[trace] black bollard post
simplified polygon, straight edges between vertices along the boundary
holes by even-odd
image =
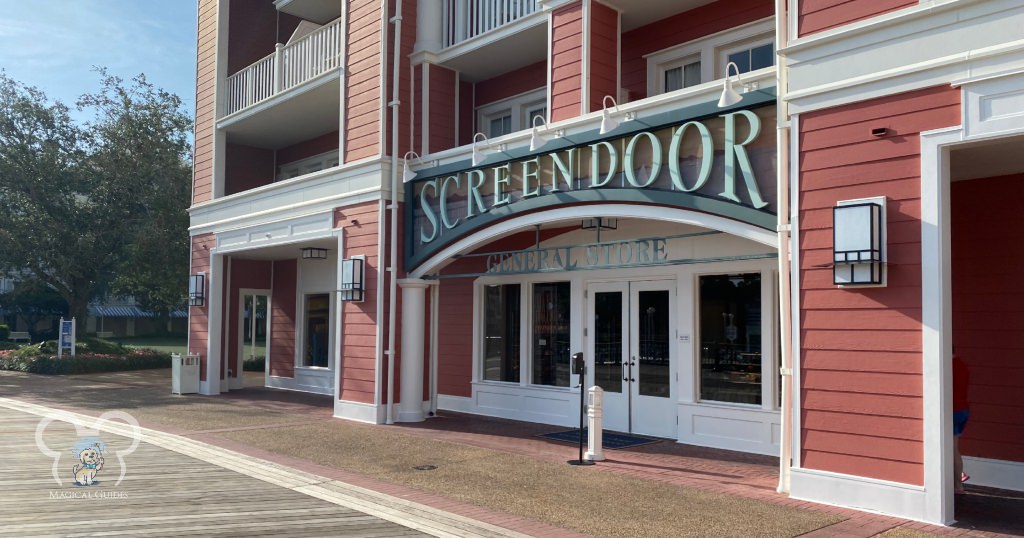
[[[578,465],[583,466],[596,464],[595,462],[583,459],[584,433],[585,411],[584,413],[585,401],[585,393],[584,389],[585,381],[585,364],[583,360],[583,353],[577,352],[572,357],[572,371],[578,375],[581,383],[577,386],[580,390],[580,414],[579,437],[579,456],[577,460],[568,460],[569,465]]]

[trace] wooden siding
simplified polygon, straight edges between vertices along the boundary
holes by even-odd
[[[774,3],[770,0],[719,0],[713,3],[687,11],[623,33],[621,41],[622,59],[622,86],[628,93],[628,101],[634,101],[647,97],[647,62],[642,56],[774,15]]]
[[[208,300],[203,307],[189,306],[189,327],[188,352],[199,354],[204,358],[200,362],[200,370],[201,380],[206,380],[206,363],[209,334],[208,320],[209,304]],[[190,274],[196,274],[202,272],[206,274],[206,284],[209,288],[210,266],[210,254],[209,249],[216,245],[216,237],[212,234],[204,234],[191,237],[191,259]]]
[[[598,2],[592,2],[590,16],[590,71],[588,112],[602,110],[604,96],[609,95],[618,100],[618,64],[619,12]]]
[[[472,138],[474,134],[474,103],[473,99],[474,93],[474,84],[459,80],[459,104],[458,145],[466,145],[472,143]],[[545,81],[542,85],[546,85]]]
[[[797,3],[798,15],[798,35],[801,37],[825,30],[841,26],[906,7],[917,5],[919,0],[801,0]]]
[[[349,11],[346,31],[347,37],[344,115],[345,119],[344,146],[345,150],[344,163],[379,155],[381,151],[380,144],[380,117],[382,104],[381,85],[381,72],[382,40],[380,3],[373,0],[352,0],[349,4]]]
[[[965,455],[1024,463],[1024,320],[1024,282],[1019,277],[1019,268],[1024,266],[1024,253],[1007,246],[1015,243],[1024,224],[1024,217],[1014,196],[1007,194],[1019,192],[1024,184],[1024,174],[954,182],[951,186],[951,212],[953,340],[957,352],[967,364],[970,372],[969,401],[971,408],[970,420],[961,440],[961,450]]]
[[[217,35],[217,0],[199,0],[198,11],[197,46],[197,62],[196,111],[194,133],[193,205],[212,199],[214,130]]]
[[[424,130],[423,120],[425,101],[423,92],[424,90],[424,68],[430,64],[423,63],[412,66],[413,75],[410,90],[412,105],[409,110],[412,115],[412,150],[419,154],[425,154],[423,136]]]
[[[463,99],[469,99],[472,106],[478,108],[508,98],[545,87],[547,83],[546,72],[546,62],[538,62],[476,83],[474,92],[461,94]]]
[[[228,313],[226,317],[227,321],[226,342],[227,351],[226,358],[227,367],[241,376],[241,364],[239,364],[239,344],[240,340],[239,331],[239,296],[241,288],[262,289],[271,289],[272,262],[267,261],[232,258],[230,262],[230,290],[224,304],[224,311]]]
[[[455,147],[456,116],[455,105],[457,74],[453,71],[444,67],[429,64],[430,89],[429,120],[429,153],[438,152]]]
[[[576,117],[581,114],[582,87],[583,26],[583,3],[578,1],[553,11],[551,22],[551,98],[549,118],[552,122]]]
[[[297,260],[273,261],[270,339],[270,375],[284,377],[294,377],[296,334]]]
[[[275,176],[274,150],[228,143],[230,144],[225,144],[225,159],[224,192],[226,196],[248,190],[272,183]]]
[[[237,1],[228,10],[228,26],[227,75],[233,74],[274,52],[277,39],[278,12],[271,1],[250,1],[241,6]]]
[[[923,483],[921,347],[920,132],[960,123],[959,91],[946,85],[805,114],[800,118],[800,262],[801,451],[802,467],[919,485]],[[832,208],[838,200],[887,195],[888,199],[888,286],[883,288],[841,289],[831,284]],[[888,127],[890,135],[875,138],[870,131],[877,127]]]
[[[344,228],[344,257],[349,258],[359,255],[366,255],[365,278],[366,296],[362,302],[345,302],[342,308],[343,333],[342,337],[341,382],[338,392],[338,399],[364,403],[373,403],[375,392],[375,375],[378,315],[377,294],[379,275],[382,269],[378,254],[378,223],[380,218],[377,201],[373,201],[335,209],[335,228]]]

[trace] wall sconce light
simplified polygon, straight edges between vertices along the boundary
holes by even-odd
[[[598,217],[596,218],[587,218],[582,221],[581,229],[586,230],[592,230],[596,229],[601,230],[617,230],[617,218],[612,218]]]
[[[408,151],[403,157],[403,172],[402,176],[403,180],[403,183],[407,183],[416,177],[417,173],[411,170],[409,164],[409,159],[410,155],[415,156],[415,160],[420,163],[420,157],[417,153],[413,151]]]
[[[201,307],[205,305],[205,273],[200,272],[189,277],[189,285],[188,302],[189,306],[197,306]]]
[[[618,127],[620,122],[614,118],[607,105],[608,101],[611,100],[615,114],[618,114],[618,104],[612,96],[606,95],[603,100],[602,104],[603,108],[602,113],[602,119],[599,134],[605,134],[613,130]],[[635,114],[631,112],[627,112],[624,117],[625,120],[631,120],[635,118]]]
[[[539,149],[553,138],[555,138],[563,136],[563,130],[555,130],[553,134],[546,134],[549,130],[547,122],[543,116],[537,115],[533,117],[532,130],[529,149],[531,151],[535,151]],[[539,119],[545,129],[545,134],[541,134],[537,124]]]
[[[328,249],[309,247],[305,247],[307,248],[302,248],[302,259],[315,259],[320,260],[327,259],[328,253]]]
[[[365,290],[365,281],[364,277],[365,265],[365,257],[359,256],[348,259],[342,259],[339,268],[341,278],[339,292],[341,300],[357,302],[364,300]]]
[[[485,160],[486,154],[490,148],[488,147],[480,148],[477,144],[478,137],[482,137],[486,143],[489,139],[482,133],[478,132],[474,134],[472,149],[472,166],[477,166]]]
[[[885,239],[885,196],[877,198],[841,201],[833,208],[834,220],[833,230],[834,234],[833,261],[834,284],[841,286],[856,285],[884,285],[884,265],[886,260]]]
[[[732,106],[738,103],[742,100],[742,95],[733,89],[732,83],[732,79],[729,73],[730,68],[734,69],[737,82],[742,83],[743,93],[756,89],[756,84],[751,84],[743,83],[738,66],[733,62],[728,62],[726,69],[726,76],[723,85],[723,91],[717,106],[720,108],[724,108]]]

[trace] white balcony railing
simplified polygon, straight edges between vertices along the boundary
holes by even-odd
[[[227,78],[227,88],[225,108],[225,116],[256,104],[272,96],[316,77],[341,65],[341,25],[338,19],[287,45],[278,44],[275,52],[259,60]]]
[[[510,23],[536,11],[536,0],[444,0],[443,25],[443,47],[447,48]]]

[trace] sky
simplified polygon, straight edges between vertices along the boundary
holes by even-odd
[[[51,99],[61,101],[72,108],[79,95],[99,91],[100,79],[93,66],[107,67],[109,73],[128,80],[141,73],[153,84],[181,97],[185,110],[192,116],[195,111],[196,35],[197,2],[193,0],[0,0],[0,67],[8,77],[41,90]],[[86,114],[73,112],[73,118],[79,121],[88,119]]]

